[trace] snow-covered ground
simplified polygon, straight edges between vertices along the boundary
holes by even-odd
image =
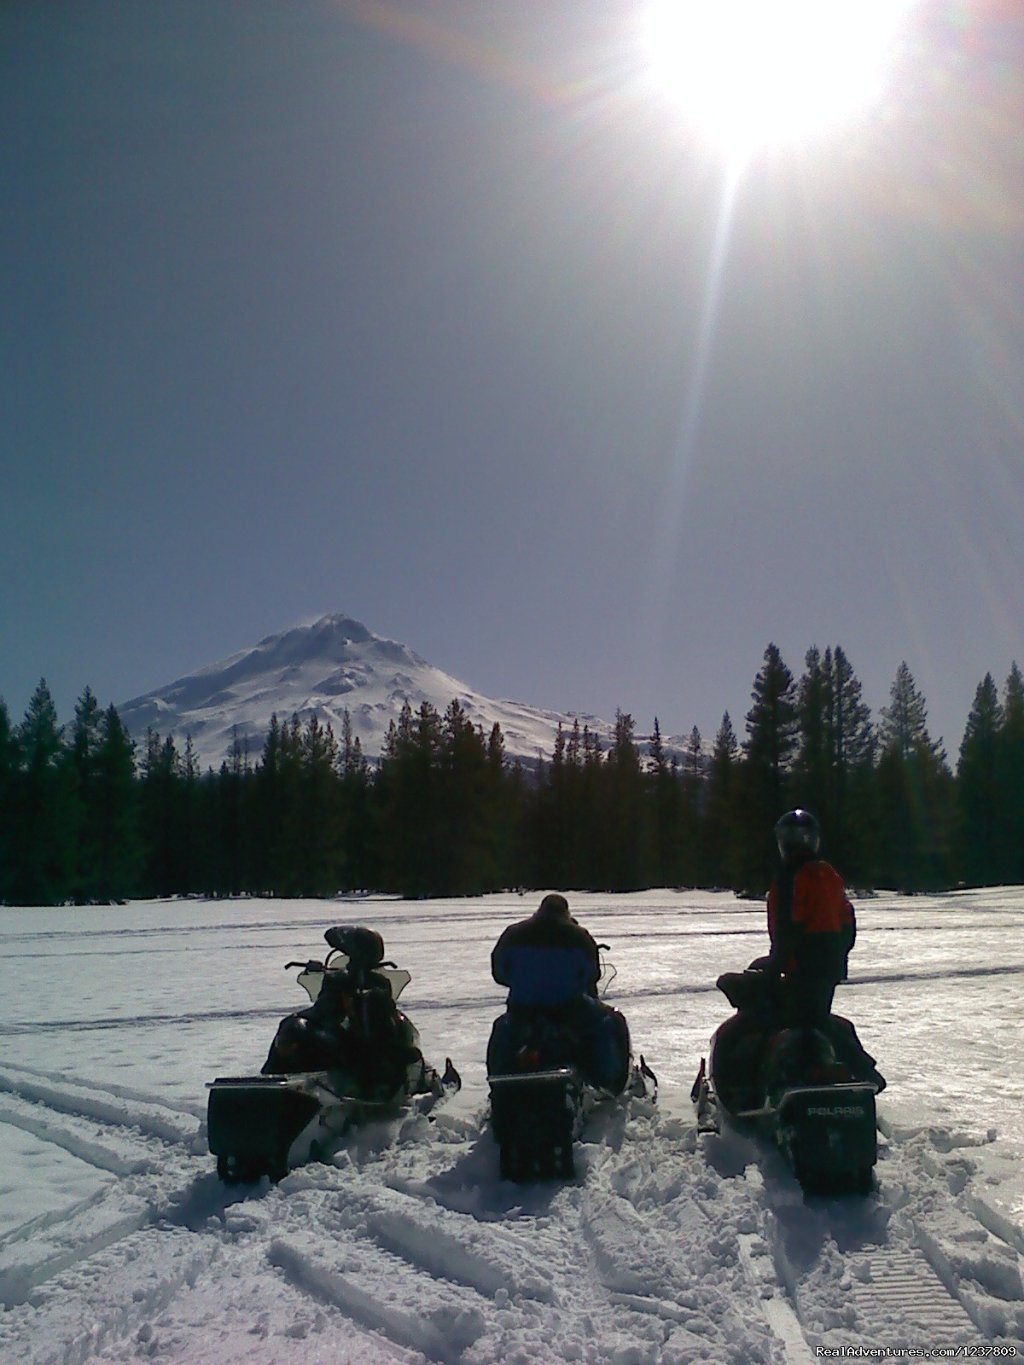
[[[148,902],[115,909],[0,910],[6,946],[0,975],[0,1359],[5,1362],[178,1361],[267,1365],[390,1361],[674,1363],[698,1361],[784,1365],[855,1354],[1001,1359],[1024,1354],[1024,1106],[1021,1102],[1024,953],[1024,888],[934,896],[861,898],[851,981],[837,997],[890,1081],[878,1104],[882,1137],[877,1192],[864,1198],[806,1199],[776,1154],[733,1132],[697,1138],[688,1094],[711,1031],[730,1010],[712,985],[719,971],[740,967],[764,949],[763,909],[720,892],[572,896],[574,912],[610,950],[618,974],[608,990],[662,1084],[656,1106],[641,1100],[593,1117],[581,1143],[578,1180],[523,1188],[501,1181],[486,1124],[485,1038],[503,995],[489,978],[488,953],[503,925],[533,908],[534,897],[498,896],[466,901]],[[465,1079],[462,1093],[438,1112],[369,1127],[324,1165],[307,1166],[275,1186],[226,1189],[216,1179],[203,1128],[207,1079],[259,1069],[279,1017],[306,1002],[283,962],[323,954],[323,928],[346,921],[373,924],[414,979],[402,998],[432,1062],[451,1054]]]

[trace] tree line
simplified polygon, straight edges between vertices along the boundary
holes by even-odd
[[[797,678],[771,643],[756,676],[741,738],[727,712],[710,746],[694,727],[682,754],[668,754],[656,718],[651,736],[638,737],[632,716],[619,710],[608,745],[586,726],[559,727],[551,755],[534,771],[507,757],[499,725],[484,735],[454,699],[444,712],[406,704],[389,729],[378,764],[367,761],[346,712],[340,736],[315,716],[272,721],[257,759],[238,741],[218,771],[201,771],[191,744],[150,731],[137,747],[112,705],[104,710],[86,687],[69,726],[61,727],[46,681],[41,681],[19,726],[0,698],[0,903],[30,905],[119,901],[134,897],[253,894],[298,897],[370,890],[416,897],[463,896],[516,887],[625,891],[661,885],[730,888],[749,895],[763,895],[775,862],[771,828],[781,812],[797,804],[816,812],[824,828],[824,851],[853,886],[928,892],[962,884],[1024,883],[1024,678],[1015,662],[1001,692],[989,673],[978,686],[954,768],[929,734],[926,703],[904,662],[876,723],[863,699],[861,686],[842,648],[810,649]]]

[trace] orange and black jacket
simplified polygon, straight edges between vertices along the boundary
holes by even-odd
[[[856,929],[854,912],[841,877],[829,863],[818,859],[783,865],[768,894],[768,930],[771,943],[770,967],[789,976],[811,973],[839,982],[846,976],[846,959],[855,939]]]

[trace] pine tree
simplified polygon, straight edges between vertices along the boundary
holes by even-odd
[[[441,721],[436,708],[424,701],[415,716],[408,701],[403,706],[397,725],[389,727],[375,793],[379,797],[377,834],[381,858],[384,889],[396,891],[409,899],[432,895],[438,878],[438,812],[437,795],[441,745]]]
[[[728,710],[723,715],[716,737],[709,766],[706,820],[706,844],[707,878],[711,886],[740,888],[737,835],[738,825],[737,799],[738,795],[738,744]]]
[[[641,858],[645,847],[643,780],[639,757],[634,741],[635,723],[631,715],[617,708],[613,741],[603,768],[603,779],[599,785],[601,837],[595,851],[598,856],[597,870],[600,888],[617,891],[634,890],[645,884]]]
[[[1001,807],[998,820],[1002,850],[1000,861],[1004,881],[1014,884],[1024,883],[1024,678],[1015,660],[1006,681],[1002,709],[1003,721],[998,743],[998,766],[1001,797]]]
[[[282,877],[279,863],[280,853],[280,835],[283,819],[283,802],[281,768],[281,726],[275,711],[269,722],[260,758],[254,770],[251,811],[251,843],[252,849],[251,886],[254,893],[260,896],[279,892]],[[209,881],[208,872],[204,880]]]
[[[917,688],[908,665],[904,660],[900,665],[890,691],[890,705],[882,708],[880,713],[879,738],[883,750],[895,749],[903,760],[910,759],[921,745],[938,754],[938,748],[931,742],[927,726],[927,707],[925,699]]]
[[[829,763],[829,785],[822,814],[829,853],[848,877],[869,880],[870,816],[874,775],[875,744],[870,709],[863,701],[861,684],[841,647],[837,646],[833,652],[826,650],[823,667],[828,680],[826,734]]]
[[[13,897],[16,903],[31,905],[62,904],[73,893],[75,808],[73,782],[61,725],[46,681],[42,678],[33,694],[17,737],[22,759],[15,804],[14,876]]]
[[[199,796],[204,828],[212,833],[211,856],[208,861],[209,891],[220,896],[238,895],[251,888],[248,860],[247,817],[252,804],[253,772],[247,738],[234,727],[228,756],[215,778],[212,773],[205,783],[201,783]],[[182,877],[180,854],[184,806],[185,778],[181,760],[176,761],[175,812],[179,857],[175,870],[180,884]]]
[[[799,742],[790,786],[789,804],[812,810],[821,823],[828,855],[849,875],[863,872],[865,833],[864,823],[872,771],[873,748],[870,712],[862,700],[861,686],[840,646],[833,651],[829,646],[822,657],[816,646],[807,652],[804,674],[798,687]]]
[[[999,883],[1003,878],[1000,818],[1003,805],[1001,788],[1000,737],[1005,721],[996,686],[991,674],[987,673],[977,688],[960,749],[957,771],[957,796],[960,824],[961,868],[969,885],[990,885]]]
[[[594,841],[596,837],[596,787],[595,772],[599,766],[599,757],[596,765],[588,726],[581,728],[578,717],[574,716],[565,751],[565,770],[568,850],[562,880],[550,884],[541,879],[542,884],[559,886],[564,889],[593,886],[595,878]]]
[[[706,884],[707,860],[704,836],[705,817],[704,812],[707,797],[703,743],[699,728],[695,726],[691,730],[683,759],[680,795],[680,879],[683,884],[693,886]]]
[[[326,896],[335,894],[340,887],[343,858],[341,818],[340,781],[337,744],[330,724],[322,725],[315,713],[308,718],[302,737],[301,757],[302,775],[302,860],[300,879],[303,895]]]
[[[472,724],[458,700],[453,698],[443,717],[438,788],[440,837],[436,867],[439,888],[446,894],[467,895],[497,889],[496,876],[494,810],[490,801],[487,746],[481,731]]]
[[[11,902],[14,898],[16,882],[15,870],[16,848],[16,810],[20,780],[20,753],[16,735],[11,725],[8,707],[0,697],[0,904]]]
[[[575,787],[574,774],[567,760],[568,744],[563,725],[559,722],[556,730],[551,759],[538,786],[538,818],[537,822],[539,879],[543,885],[564,889],[571,885],[573,853],[572,843],[574,814],[573,809]]]
[[[194,894],[203,891],[209,885],[209,869],[214,856],[202,816],[202,776],[191,733],[187,732],[185,739],[185,750],[181,757],[179,799],[179,826],[180,848],[177,860],[180,878],[180,889],[182,893]]]
[[[69,757],[77,817],[74,898],[80,904],[92,902],[103,897],[98,876],[98,867],[97,782],[102,714],[98,703],[90,688],[86,687],[76,705],[72,731]]]
[[[683,880],[682,865],[683,857],[682,805],[680,785],[676,772],[666,754],[658,720],[655,716],[653,733],[649,745],[649,784],[652,813],[651,822],[654,842],[653,863],[654,879],[658,885],[669,886],[680,884]]]
[[[882,708],[879,729],[880,755],[876,778],[880,827],[877,838],[881,883],[910,891],[936,889],[949,882],[952,832],[954,820],[952,784],[941,745],[932,741],[928,733],[926,704],[905,661],[899,667],[890,692],[890,706]]]
[[[276,757],[276,806],[279,822],[273,845],[274,878],[273,889],[276,894],[292,897],[302,894],[302,864],[305,833],[303,826],[304,809],[302,757],[302,726],[298,714],[294,712],[289,721],[280,729]]]
[[[138,793],[135,777],[135,746],[112,704],[101,716],[95,770],[93,828],[95,840],[95,882],[98,898],[120,903],[136,893],[142,865],[142,852],[138,823]]]
[[[520,788],[508,765],[505,740],[499,723],[494,722],[488,737],[486,751],[488,804],[492,814],[495,869],[495,890],[522,884],[522,874],[516,861],[521,821]]]
[[[154,729],[148,728],[141,763],[139,794],[139,816],[143,850],[142,886],[145,896],[170,896],[181,892],[180,863],[180,813],[179,786],[181,779],[180,759],[172,736],[163,739]]]
[[[742,771],[742,862],[747,892],[761,895],[770,883],[775,861],[771,832],[776,821],[786,808],[789,774],[796,748],[798,722],[794,680],[777,647],[770,643],[765,652],[763,665],[755,679],[752,692],[753,706],[746,716],[747,738],[743,746],[744,756]]]
[[[798,744],[794,762],[791,795],[794,804],[814,812],[827,828],[830,818],[832,763],[828,733],[832,680],[822,661],[819,649],[815,645],[805,655],[805,670],[797,688]]]
[[[341,778],[340,799],[341,843],[343,854],[340,883],[344,891],[367,889],[375,884],[377,875],[372,859],[372,843],[371,784],[369,766],[362,750],[360,739],[353,735],[350,713],[346,707],[343,713],[340,759]]]
[[[572,842],[573,856],[569,884],[587,889],[608,889],[612,856],[608,844],[607,796],[603,753],[599,736],[584,724],[581,740],[581,759],[578,769],[570,770],[573,826]]]
[[[769,813],[776,811],[780,814],[785,803],[786,781],[796,749],[798,721],[793,677],[775,644],[769,644],[765,652],[763,666],[755,679],[752,692],[753,706],[746,716],[747,739],[743,746],[745,759],[750,771],[750,778]]]

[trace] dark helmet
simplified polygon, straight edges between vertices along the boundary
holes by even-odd
[[[540,915],[566,919],[570,918],[568,902],[564,896],[558,893],[551,893],[544,896],[536,913]]]
[[[817,853],[820,843],[820,827],[816,818],[808,811],[798,808],[784,814],[774,826],[774,832],[780,855],[784,860],[795,855],[804,853],[812,855]]]

